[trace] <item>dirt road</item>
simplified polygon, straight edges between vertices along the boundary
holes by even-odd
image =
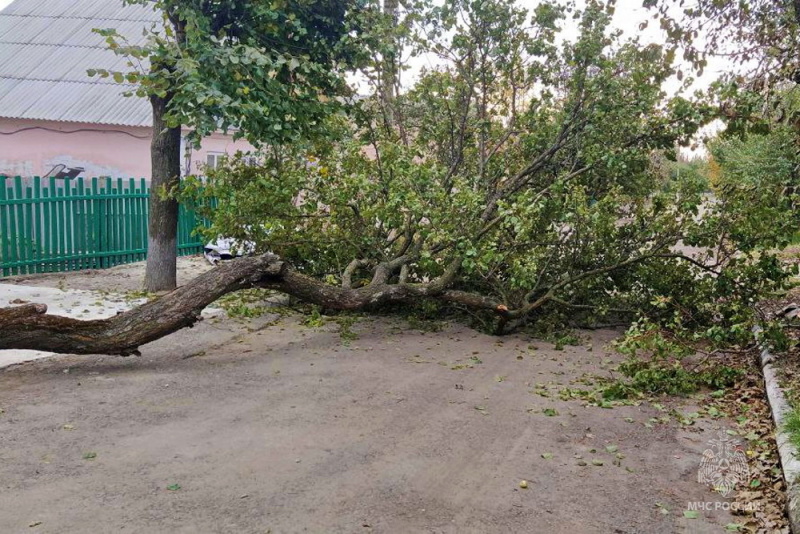
[[[615,356],[603,347],[617,332],[584,333],[584,346],[555,351],[549,344],[517,337],[491,338],[455,324],[438,333],[419,333],[400,320],[365,320],[354,326],[360,337],[345,347],[333,323],[319,328],[303,327],[295,317],[284,317],[275,326],[241,325],[229,320],[207,321],[144,347],[140,358],[61,356],[8,368],[0,372],[0,532],[96,533],[100,532],[381,533],[634,533],[719,532],[734,519],[724,512],[701,512],[696,520],[683,517],[688,502],[722,500],[696,478],[701,454],[717,431],[709,421],[682,430],[673,423],[644,425],[666,413],[648,405],[601,409],[558,399],[563,386],[580,387],[585,373],[604,373]]]

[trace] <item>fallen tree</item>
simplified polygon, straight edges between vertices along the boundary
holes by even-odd
[[[798,215],[782,191],[794,176],[763,176],[758,188],[739,187],[734,173],[714,197],[698,175],[673,179],[667,161],[676,144],[685,144],[714,113],[708,103],[666,98],[660,86],[675,72],[669,50],[624,41],[608,29],[613,7],[592,1],[580,16],[581,36],[557,45],[558,24],[569,11],[554,4],[541,4],[531,15],[510,1],[472,2],[461,0],[409,14],[398,25],[417,49],[440,56],[444,66],[423,72],[414,86],[387,104],[378,75],[374,98],[359,102],[346,120],[334,116],[325,129],[340,132],[334,140],[264,146],[259,164],[234,158],[202,180],[186,179],[179,194],[212,222],[202,233],[211,240],[222,234],[272,253],[232,261],[149,303],[104,321],[81,321],[51,316],[38,306],[0,310],[0,348],[28,348],[58,352],[133,354],[141,345],[196,322],[203,307],[227,293],[249,287],[268,288],[332,310],[363,310],[393,305],[432,306],[438,316],[461,310],[500,335],[527,324],[563,324],[578,316],[591,325],[618,314],[638,320],[635,331],[648,335],[663,328],[691,343],[718,346],[750,342],[754,302],[767,292],[781,288],[788,276],[770,250],[785,245]]]
[[[185,285],[165,295],[108,319],[80,320],[47,313],[47,305],[30,302],[19,306],[0,308],[0,349],[34,349],[60,353],[136,355],[140,346],[183,328],[192,326],[201,319],[202,310],[225,294],[242,289],[257,287],[273,289],[333,310],[357,310],[421,298],[430,298],[490,310],[505,321],[523,316],[546,302],[545,297],[523,309],[511,309],[492,298],[462,291],[448,289],[455,279],[456,267],[430,283],[389,283],[382,277],[376,277],[367,285],[354,289],[347,285],[333,286],[298,272],[275,254],[264,254],[259,256],[236,259],[199,276]],[[394,266],[384,265],[387,272]]]

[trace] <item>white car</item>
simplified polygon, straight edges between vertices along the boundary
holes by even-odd
[[[252,254],[255,250],[255,244],[249,241],[239,242],[232,238],[219,237],[216,241],[209,242],[204,248],[204,257],[213,265],[217,265],[220,261],[233,259],[240,256]]]

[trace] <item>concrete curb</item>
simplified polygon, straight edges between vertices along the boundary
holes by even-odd
[[[768,348],[763,348],[760,354],[760,361],[764,378],[766,392],[776,429],[775,432],[779,455],[786,485],[786,493],[787,499],[786,510],[791,530],[795,534],[800,534],[800,461],[797,448],[792,444],[788,433],[784,431],[786,418],[791,409],[785,396],[779,385],[777,370],[773,364],[775,359]],[[753,331],[757,336],[761,329],[756,327]]]

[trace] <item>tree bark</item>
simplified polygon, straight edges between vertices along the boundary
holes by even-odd
[[[380,91],[382,103],[384,108],[384,118],[387,129],[391,131],[395,126],[394,106],[395,104],[395,90],[397,82],[397,50],[391,52],[387,52],[382,64],[382,74],[381,79],[382,83]],[[383,5],[384,14],[393,22],[392,32],[398,21],[398,14],[399,0],[384,0]],[[399,46],[397,39],[392,39],[392,46]]]
[[[207,272],[174,291],[131,310],[108,319],[86,321],[46,314],[46,305],[34,304],[0,309],[0,349],[33,349],[60,353],[129,355],[136,354],[140,346],[195,323],[204,308],[225,294],[244,288],[257,287],[276,289],[310,303],[337,310],[356,310],[387,303],[400,302],[421,298],[441,298],[453,302],[464,300],[466,294],[448,293],[447,288],[454,280],[459,265],[456,261],[441,277],[424,284],[400,284],[372,283],[357,289],[353,289],[330,285],[301,273],[272,253],[259,256],[240,258]],[[481,303],[486,307],[496,306],[487,298]]]
[[[285,265],[277,256],[269,255],[243,258],[207,272],[196,278],[186,285],[134,309],[108,319],[83,321],[61,316],[45,314],[47,307],[41,304],[28,304],[23,306],[0,309],[0,349],[30,349],[62,353],[85,354],[106,354],[125,355],[136,354],[139,346],[198,322],[202,310],[224,294],[256,285],[261,280],[278,276]]]
[[[164,193],[172,193],[180,182],[180,154],[181,132],[180,127],[168,127],[164,120],[169,99],[154,95],[150,97],[153,113],[153,131],[151,145],[151,184],[149,210],[147,260],[144,284],[144,289],[150,292],[157,292],[175,289],[177,285],[176,273],[177,251],[178,203],[172,196],[164,197]]]

